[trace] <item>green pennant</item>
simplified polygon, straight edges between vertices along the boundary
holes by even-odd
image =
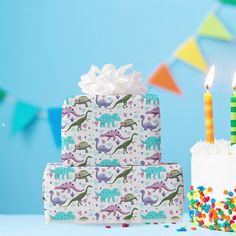
[[[27,125],[33,121],[36,117],[38,113],[40,110],[39,108],[27,103],[19,101],[19,102],[16,103],[15,108],[14,116],[13,121],[12,133],[16,133],[22,130],[27,127]]]
[[[206,18],[200,27],[198,31],[199,35],[220,40],[231,41],[233,41],[233,36],[227,29],[224,25],[217,17],[214,13],[210,13]]]
[[[236,6],[236,0],[220,0],[218,1],[224,4],[228,4]]]
[[[8,93],[4,90],[0,88],[0,101],[4,100],[7,94]]]

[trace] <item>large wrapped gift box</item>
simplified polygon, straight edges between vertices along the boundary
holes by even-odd
[[[94,223],[117,223],[128,222],[132,223],[151,222],[170,222],[181,220],[183,205],[183,177],[181,167],[177,164],[162,164],[154,166],[98,166],[94,167],[90,166],[79,167],[65,166],[61,164],[54,164],[52,163],[47,165],[44,173],[43,188],[43,193],[46,222]]]
[[[62,121],[62,161],[65,165],[78,166],[107,166],[132,165],[156,165],[160,162],[161,156],[160,118],[159,100],[157,96],[153,94],[147,94],[143,95],[131,95],[81,96],[69,97],[63,102]]]

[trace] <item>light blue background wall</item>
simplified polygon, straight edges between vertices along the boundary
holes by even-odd
[[[175,48],[189,36],[193,33],[215,2],[211,0],[198,1],[190,0],[149,0],[145,1],[129,0],[112,1],[108,0],[72,0],[68,1],[56,0],[49,1],[45,0],[36,1],[26,0],[1,0],[0,5],[0,87],[4,87],[15,97],[46,108],[60,105],[63,98],[68,95],[81,93],[76,85],[80,75],[87,72],[91,63],[101,66],[105,63],[113,63],[118,66],[128,63],[135,63],[135,68],[143,72],[143,76],[146,80],[159,63],[168,59]],[[13,106],[7,102],[0,104],[0,124],[5,122],[6,128],[0,126],[0,213],[43,213],[43,207],[41,197],[41,187],[43,171],[46,163],[60,160],[60,151],[55,147],[47,120],[39,120],[25,132],[12,136],[10,132],[13,114]],[[184,94],[178,96],[152,88],[151,92],[158,92],[161,102],[163,147],[164,161],[177,161],[183,166],[186,187],[190,185],[190,158],[189,149],[198,139],[204,139],[204,128],[202,99],[204,75],[196,70],[182,63],[178,62],[172,67],[172,71]],[[229,100],[232,75],[236,69],[236,43],[230,44],[201,38],[200,45],[209,63],[217,65],[217,74],[213,90],[214,98],[215,132],[217,138],[229,138]],[[229,7],[224,7],[220,13],[220,17],[236,36],[236,9]]]

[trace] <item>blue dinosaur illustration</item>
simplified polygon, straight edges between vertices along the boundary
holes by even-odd
[[[50,218],[53,220],[61,220],[59,221],[64,220],[74,220],[75,218],[75,217],[72,211],[68,211],[70,212],[57,212],[54,216],[50,215]]]
[[[100,163],[96,163],[96,166],[120,166],[120,163],[118,159],[111,159],[113,160],[107,159],[102,160]]]
[[[121,195],[120,191],[116,188],[112,189],[108,189],[106,188],[104,189],[99,193],[96,192],[96,195],[101,197],[101,202],[106,202],[106,199],[109,203],[110,201],[111,199],[114,203],[115,201],[115,197],[117,196],[121,196]]]
[[[62,149],[67,149],[68,150],[69,149],[69,145],[74,145],[75,143],[74,138],[73,140],[72,136],[68,136],[66,137],[62,137]]]
[[[60,179],[60,176],[63,180],[64,179],[66,175],[67,180],[68,179],[70,178],[69,174],[72,173],[73,173],[76,171],[70,166],[66,167],[58,167],[54,169],[50,169],[50,173],[51,172],[55,174],[55,179]]]
[[[145,99],[147,105],[150,105],[152,102],[154,106],[156,104],[159,102],[159,99],[157,95],[151,94],[146,94],[141,96]]]
[[[149,179],[154,178],[154,180],[157,176],[160,180],[161,176],[161,172],[166,172],[166,169],[162,166],[157,167],[155,166],[148,166],[147,168],[143,169],[141,169],[142,171],[146,173],[146,179]]]
[[[95,117],[96,121],[100,122],[100,127],[111,127],[109,126],[115,127],[115,122],[116,122],[120,121],[120,117],[119,117],[118,113],[110,114],[106,113],[104,114],[103,114],[99,117]]]
[[[156,149],[160,151],[161,138],[159,137],[151,136],[149,137],[145,140],[141,140],[141,143],[145,145],[147,151],[148,150],[152,150],[150,149],[156,150]]]
[[[165,215],[164,211],[158,211],[160,212],[153,211],[149,211],[146,215],[142,215],[141,213],[141,217],[144,219],[149,220],[166,219],[166,215]]]

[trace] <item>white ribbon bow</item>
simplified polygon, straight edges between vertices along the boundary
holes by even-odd
[[[83,93],[93,95],[108,95],[121,94],[123,95],[128,94],[132,94],[134,95],[146,93],[147,91],[141,80],[141,73],[133,71],[129,74],[126,73],[127,70],[133,68],[132,64],[121,66],[118,70],[114,65],[110,64],[105,64],[101,70],[96,65],[92,65],[88,73],[81,76],[81,79],[78,85]]]

